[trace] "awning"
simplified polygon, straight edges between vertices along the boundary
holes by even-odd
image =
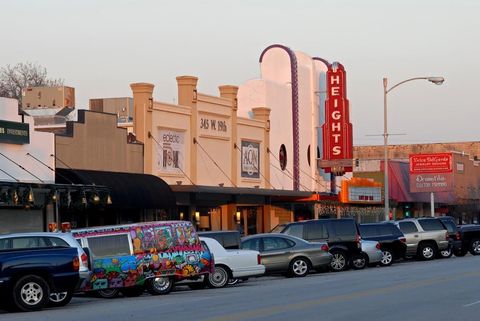
[[[161,209],[168,210],[176,208],[175,196],[167,183],[158,177],[152,175],[116,172],[85,170],[56,168],[56,183],[71,184],[102,185],[109,188],[112,201],[111,207],[116,208],[155,209]]]

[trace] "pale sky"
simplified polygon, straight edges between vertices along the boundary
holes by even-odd
[[[452,142],[480,140],[480,106],[478,97],[480,68],[480,0],[404,0],[400,1],[378,0],[331,0],[254,0],[130,1],[0,0],[0,66],[29,61],[45,66],[50,77],[65,79],[65,84],[76,88],[77,108],[88,108],[88,98],[131,96],[130,82],[151,82],[155,84],[155,100],[169,102],[176,100],[176,75],[193,75],[199,77],[198,91],[218,96],[218,86],[226,84],[239,85],[260,75],[258,59],[262,51],[271,44],[283,44],[296,51],[343,63],[347,72],[347,93],[350,103],[355,145],[383,144],[382,136],[368,136],[383,133],[383,96],[382,77],[388,77],[390,86],[406,79],[419,76],[443,76],[447,81],[440,87],[423,80],[405,83],[388,94],[389,134],[406,134],[390,137],[390,143]]]

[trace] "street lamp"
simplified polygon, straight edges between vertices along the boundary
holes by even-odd
[[[387,94],[397,87],[407,82],[417,80],[426,80],[433,83],[437,85],[441,85],[444,81],[444,77],[415,77],[400,82],[388,89],[387,88],[388,82],[387,78],[383,78],[384,98],[384,134],[383,132],[384,140],[384,207],[384,211],[385,221],[389,221],[389,192],[388,185],[389,187],[388,166],[388,142],[387,119]]]

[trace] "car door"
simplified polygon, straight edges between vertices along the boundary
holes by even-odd
[[[267,267],[269,271],[284,271],[288,270],[290,262],[291,251],[292,245],[285,239],[281,237],[263,237],[263,245],[261,254],[262,258],[262,263]]]
[[[406,240],[407,248],[407,254],[412,255],[416,254],[417,248],[420,241],[420,234],[416,225],[414,222],[406,221],[404,222],[399,222],[399,227],[405,236]]]

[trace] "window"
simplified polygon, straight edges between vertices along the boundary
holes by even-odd
[[[282,170],[283,172],[286,168],[287,164],[287,153],[286,148],[284,144],[283,143],[280,147],[279,152],[279,163],[280,167]]]
[[[328,231],[327,226],[328,222],[315,221],[311,221],[306,225],[307,227],[307,234],[306,239],[309,240],[318,240],[327,239],[328,237]]]
[[[440,230],[445,229],[442,223],[437,219],[421,219],[423,220],[418,220],[419,223],[423,229],[423,230],[428,231]]]
[[[392,225],[390,224],[383,224],[377,226],[379,231],[379,235],[384,236],[395,235],[395,232]]]
[[[451,233],[456,233],[457,229],[455,223],[451,221],[442,221],[447,228],[448,232]]]
[[[260,251],[260,238],[254,238],[256,239],[252,239],[242,242],[242,246],[241,244],[242,249],[253,250]]]
[[[351,220],[340,220],[338,221],[332,221],[332,225],[333,227],[336,231],[337,236],[349,236],[356,235],[355,221]]]
[[[205,243],[207,242],[201,241],[201,243],[202,245],[205,250],[206,251],[211,252],[207,244]]]
[[[414,223],[412,222],[400,222],[399,224],[400,230],[404,233],[411,233],[418,232],[418,230]]]
[[[45,243],[49,244],[54,247],[70,247],[68,243],[62,239],[60,238],[53,237],[49,237],[47,242]]]
[[[264,245],[264,251],[281,250],[289,248],[293,245],[290,243],[285,239],[278,237],[267,237],[263,239]]]
[[[377,229],[376,225],[359,225],[359,227],[362,237],[372,237],[377,235]]]
[[[88,246],[94,256],[98,257],[115,256],[123,256],[131,254],[130,247],[130,243],[128,238],[128,234],[120,234],[118,235],[110,235],[95,237],[91,237],[87,239]]]
[[[303,238],[303,229],[304,225],[302,224],[295,224],[288,226],[284,233],[288,235],[295,236],[301,238]]]

